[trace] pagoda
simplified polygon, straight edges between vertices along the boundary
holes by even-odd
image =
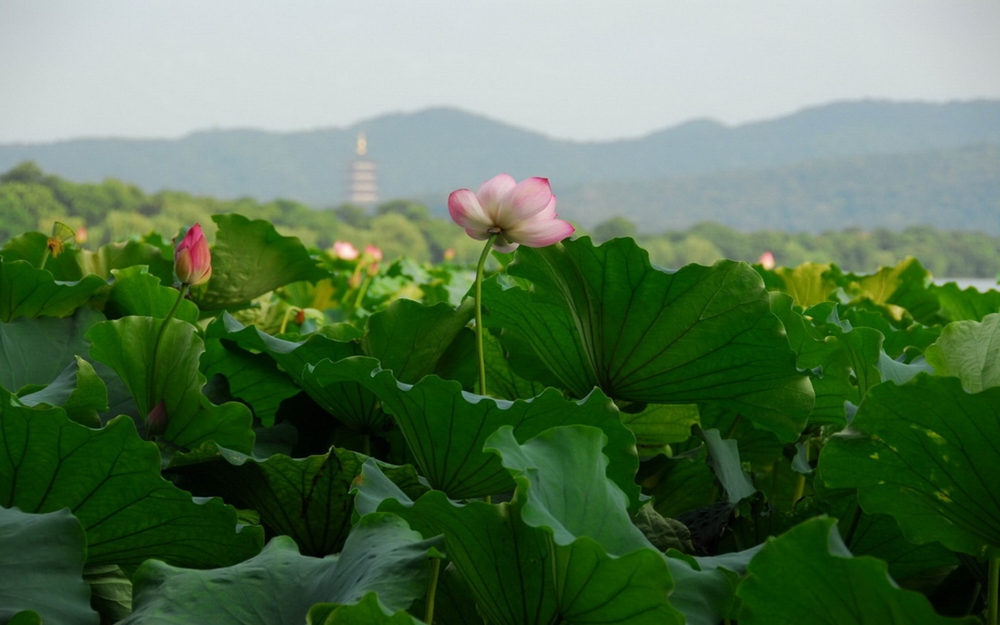
[[[356,155],[350,165],[348,185],[348,196],[347,200],[350,204],[363,207],[374,207],[378,201],[377,168],[376,163],[367,157],[367,140],[364,131],[358,133],[356,143]]]

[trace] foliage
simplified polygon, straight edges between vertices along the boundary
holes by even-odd
[[[1000,491],[990,472],[1000,461],[1000,384],[997,342],[1000,294],[936,286],[914,258],[864,274],[826,263],[767,269],[729,260],[662,271],[631,238],[595,245],[588,237],[495,257],[496,267],[484,288],[489,396],[476,388],[469,267],[365,255],[347,261],[277,232],[271,222],[217,214],[212,279],[181,300],[173,282],[172,251],[158,233],[85,253],[72,243],[53,259],[43,233],[17,233],[0,251],[0,566],[18,570],[25,592],[0,591],[0,619],[77,623],[417,623],[427,619],[434,589],[433,623],[583,623],[971,622],[984,610],[988,562],[1000,555]],[[402,203],[384,209],[378,219],[422,219],[419,208]],[[44,175],[25,166],[7,184],[30,184]],[[166,427],[147,428],[146,417],[161,408]]]

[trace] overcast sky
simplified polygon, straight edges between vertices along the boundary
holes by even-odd
[[[598,140],[637,136],[696,118],[710,117],[730,124],[775,117],[829,101],[871,98],[936,102],[1000,97],[1000,2],[994,0],[675,1],[669,0],[388,0],[0,0],[0,142],[53,140],[82,137],[178,137],[197,129],[247,127],[282,131],[344,126],[386,113],[449,105],[561,139]]]

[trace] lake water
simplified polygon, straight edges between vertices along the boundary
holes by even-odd
[[[989,290],[1000,290],[1000,286],[995,278],[935,278],[934,282],[939,285],[942,285],[949,282],[955,282],[963,290],[969,287],[973,287],[982,292]]]

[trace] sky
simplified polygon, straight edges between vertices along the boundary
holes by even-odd
[[[772,118],[833,101],[868,99],[939,102],[1000,97],[1000,3],[996,0],[753,0],[368,0],[0,0],[0,143],[43,142],[85,137],[174,138],[215,127],[289,131],[348,126],[383,114],[450,106],[557,138],[596,141],[640,136],[694,119],[711,118],[731,125]]]

